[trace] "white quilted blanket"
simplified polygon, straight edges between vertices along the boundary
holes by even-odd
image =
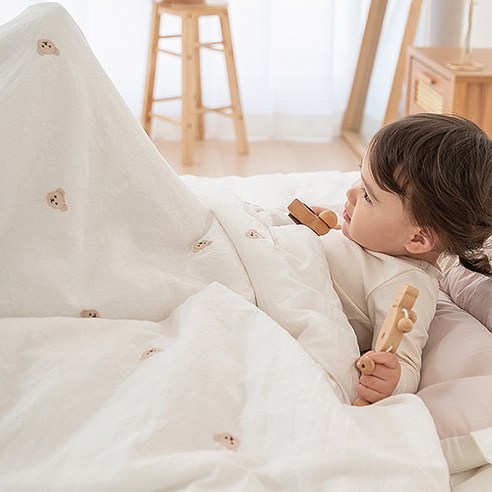
[[[18,491],[293,490],[447,490],[449,477],[432,419],[417,396],[398,396],[364,409],[347,406],[354,394],[357,343],[331,285],[328,267],[317,237],[305,228],[286,223],[278,213],[246,203],[226,189],[207,183],[189,189],[170,169],[129,112],[67,12],[55,3],[33,6],[0,29],[0,360],[0,490]]]

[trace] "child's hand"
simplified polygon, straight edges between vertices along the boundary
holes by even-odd
[[[370,374],[362,374],[360,378],[357,390],[360,397],[372,403],[379,401],[391,395],[399,382],[401,371],[400,363],[397,357],[394,353],[386,352],[376,352],[372,351],[365,354],[364,357],[369,356],[375,363],[375,370]]]

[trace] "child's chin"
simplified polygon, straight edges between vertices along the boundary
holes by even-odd
[[[343,235],[353,242],[357,244],[363,248],[365,248],[366,247],[362,244],[356,239],[355,239],[351,236],[349,228],[345,222],[342,227],[342,231]]]
[[[343,235],[347,237],[348,239],[352,239],[350,235],[349,226],[345,221],[342,225],[341,232],[342,230]]]

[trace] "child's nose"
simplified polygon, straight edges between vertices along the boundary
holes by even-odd
[[[356,180],[346,192],[346,196],[348,201],[351,205],[355,205],[355,204],[357,200],[357,192],[361,185],[361,180],[359,179],[357,180]]]
[[[354,187],[350,187],[346,192],[346,196],[349,203],[353,205],[356,201],[356,188]]]

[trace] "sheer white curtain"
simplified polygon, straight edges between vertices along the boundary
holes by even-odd
[[[317,141],[327,141],[338,133],[350,89],[362,33],[370,0],[229,0],[232,32],[242,101],[249,139],[288,139]],[[82,29],[99,60],[135,115],[139,119],[142,100],[150,16],[151,0],[58,0],[71,14]],[[221,106],[229,103],[223,54],[202,50],[203,99],[206,105]],[[180,94],[180,59],[160,54],[158,70],[158,95],[162,97]],[[215,115],[206,115],[206,138],[234,138],[231,121]],[[0,0],[0,23],[4,23],[38,0]],[[202,19],[201,40],[211,41],[219,39],[219,23],[215,18]],[[178,129],[164,123],[156,123],[155,128],[158,137],[165,138],[179,138]],[[163,26],[163,32],[176,33],[180,31],[179,20],[168,16]],[[163,103],[161,110],[171,115],[179,116],[179,103]]]

